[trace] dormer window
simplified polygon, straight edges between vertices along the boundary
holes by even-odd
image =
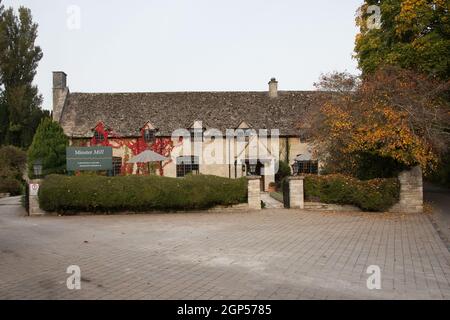
[[[94,137],[97,142],[103,142],[105,138],[103,133],[101,131],[97,130],[95,130],[94,133]]]
[[[244,140],[245,142],[249,142],[250,138],[251,137],[255,135],[256,135],[256,133],[248,123],[244,121],[242,121],[235,131],[236,132],[236,136],[240,141]]]
[[[197,119],[189,128],[190,136],[191,137],[191,141],[196,142],[202,142],[203,140],[204,133],[206,130],[205,126],[204,126],[202,121],[198,121]]]
[[[245,137],[249,137],[253,135],[254,135],[254,133],[253,129],[244,129],[244,133]]]
[[[236,135],[239,141],[245,140],[245,142],[247,142],[251,139],[249,138],[255,134],[255,133],[253,129],[247,128],[245,129],[237,129],[236,131]]]
[[[108,142],[108,137],[110,130],[109,128],[105,126],[103,122],[99,121],[95,127],[91,129],[92,131],[93,136],[91,139],[91,143],[92,145],[101,144],[107,144]]]
[[[151,143],[155,142],[156,132],[157,134],[158,129],[149,121],[146,122],[146,123],[140,130],[142,137],[146,143]]]
[[[156,130],[147,128],[147,129],[144,130],[144,139],[146,143],[153,143],[155,140],[155,131]]]
[[[203,141],[203,137],[205,130],[204,128],[190,128],[191,140],[195,142],[199,142]]]

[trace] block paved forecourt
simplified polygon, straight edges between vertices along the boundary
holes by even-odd
[[[259,212],[159,214],[118,216],[26,217],[18,198],[0,199],[0,299],[414,299],[450,299],[450,255],[426,215],[420,214],[403,215],[395,214],[324,213],[295,210],[270,209]],[[382,290],[367,290],[367,267],[371,265],[381,266]],[[81,269],[81,290],[68,290],[66,285],[68,265],[78,265]]]

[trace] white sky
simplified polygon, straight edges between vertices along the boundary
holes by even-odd
[[[352,57],[356,32],[355,12],[363,0],[279,0],[275,1],[253,0],[84,0],[3,0],[5,7],[22,5],[31,9],[34,19],[39,25],[38,45],[42,48],[44,56],[40,63],[35,81],[44,97],[44,108],[51,109],[52,71],[61,70],[68,74],[68,84],[71,92],[196,91],[256,91],[267,90],[267,83],[272,76],[278,78],[280,90],[310,90],[321,73],[337,70],[358,73],[356,61]],[[72,4],[80,8],[80,29],[69,28],[67,24],[74,21],[67,11]]]

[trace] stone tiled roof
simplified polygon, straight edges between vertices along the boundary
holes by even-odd
[[[118,135],[125,137],[137,136],[140,130],[148,121],[159,130],[159,135],[170,136],[173,130],[181,128],[190,128],[195,121],[203,121],[205,128],[216,128],[223,132],[227,129],[236,129],[243,120],[255,129],[279,129],[282,136],[296,136],[300,134],[299,124],[307,118],[308,111],[318,107],[321,93],[310,91],[279,91],[277,98],[269,98],[267,92],[183,92],[161,93],[70,93],[60,121],[67,135],[73,137],[91,137],[93,129],[100,120]]]

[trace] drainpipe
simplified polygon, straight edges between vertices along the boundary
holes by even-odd
[[[231,158],[230,151],[231,153],[230,146],[230,141],[227,136],[226,134],[226,138],[228,141],[228,159],[229,165],[228,163],[229,169],[229,177],[231,180],[231,160],[230,156]]]

